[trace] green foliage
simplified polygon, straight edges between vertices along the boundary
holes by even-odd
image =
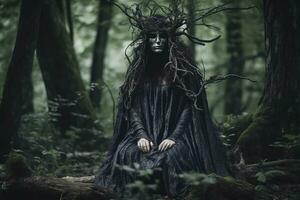
[[[100,164],[103,157],[102,153],[98,151],[94,151],[88,152],[89,151],[80,152],[75,144],[80,145],[78,143],[77,136],[78,132],[70,131],[63,137],[53,129],[48,115],[39,113],[40,114],[33,114],[25,115],[22,120],[22,125],[19,131],[19,137],[18,141],[20,149],[19,151],[27,160],[29,165],[33,170],[34,174],[38,175],[73,176],[80,176],[95,174]],[[95,141],[91,141],[92,144]]]
[[[300,158],[300,134],[283,134],[279,139],[269,146],[277,148],[284,149],[286,152],[287,156],[295,158]]]
[[[207,174],[192,172],[190,173],[186,173],[179,175],[185,181],[188,183],[190,183],[191,187],[192,196],[195,197],[201,198],[206,192],[209,186],[216,183],[217,181],[215,174]]]
[[[270,179],[275,176],[280,175],[285,175],[285,172],[280,170],[268,170],[270,171],[262,172],[258,172],[255,174],[255,178],[256,177],[258,182],[264,184],[269,180],[267,179]]]
[[[277,185],[275,184],[270,183],[270,182],[274,177],[282,175],[285,175],[285,172],[281,170],[271,169],[267,171],[260,171],[255,174],[256,179],[258,183],[255,187],[255,188],[257,191],[266,192],[272,192],[272,190],[277,189],[278,191]]]
[[[250,114],[245,113],[242,115],[227,115],[223,123],[219,125],[222,135],[223,142],[226,146],[231,147],[233,147],[241,133],[245,130],[252,121],[252,115]]]
[[[282,136],[281,139],[275,142],[271,145],[269,146],[278,147],[284,148],[289,150],[293,149],[298,148],[300,147],[300,134],[296,135],[292,134],[286,134]]]
[[[119,197],[120,198],[135,200],[143,199],[148,200],[155,199],[160,200],[165,198],[161,196],[162,193],[163,185],[161,176],[162,170],[161,168],[149,169],[142,169],[138,163],[133,163],[133,166],[116,166],[120,168],[118,169],[124,170],[131,174],[135,177],[135,181],[127,185],[126,186],[125,196]],[[180,174],[179,173],[178,178],[182,181],[187,183],[193,188],[197,188],[197,192],[204,192],[207,188],[209,186],[216,183],[216,179],[213,174],[210,175],[201,173],[193,172],[186,173]]]
[[[159,189],[160,181],[159,177],[155,174],[161,172],[161,168],[153,169],[141,169],[141,166],[137,163],[133,163],[132,166],[116,166],[121,170],[122,170],[126,171],[136,177],[136,180],[126,185],[126,190],[124,196],[125,197],[119,197],[122,198],[135,200],[142,199],[148,200],[153,199],[160,199]]]
[[[182,178],[189,183],[194,186],[207,186],[216,183],[216,180],[214,176],[213,175],[209,175],[201,173],[192,172],[190,173],[185,173],[178,176]]]

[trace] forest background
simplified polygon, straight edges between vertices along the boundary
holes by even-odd
[[[74,177],[89,176],[95,174],[108,147],[112,134],[119,89],[123,81],[128,64],[124,54],[126,48],[132,40],[132,31],[128,25],[127,17],[109,1],[101,0],[52,0],[37,1],[31,0],[0,0],[0,9],[0,155],[1,161],[0,170],[2,178],[7,177],[7,166],[13,166],[21,160],[26,160],[27,167],[35,176]],[[208,28],[204,26],[188,27],[191,34],[206,39],[221,35],[220,39],[205,46],[200,46],[185,41],[193,57],[200,68],[205,68],[205,80],[222,80],[209,84],[206,88],[211,114],[219,129],[224,143],[232,153],[232,157],[238,157],[243,166],[277,160],[284,160],[299,165],[298,161],[300,144],[299,129],[300,98],[299,93],[300,78],[295,75],[299,72],[299,39],[295,39],[300,30],[298,8],[300,8],[296,1],[290,0],[286,3],[250,0],[240,1],[214,0],[188,0],[183,3],[190,19],[196,18],[199,9],[208,8],[226,3],[231,6],[248,9],[234,9],[217,13],[206,18],[206,22],[218,28]],[[287,174],[274,167],[271,169],[254,172],[256,190],[271,191],[267,181],[270,176]],[[129,5],[143,1],[119,0],[117,2]],[[229,74],[237,75],[245,78],[225,78]],[[158,3],[165,5],[173,1],[165,0]],[[293,4],[296,12],[290,11]],[[291,198],[300,197],[293,193]]]

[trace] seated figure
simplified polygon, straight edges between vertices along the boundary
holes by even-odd
[[[136,174],[122,168],[122,166],[133,166],[136,162],[141,169],[161,169],[159,174],[163,189],[163,194],[173,197],[185,195],[190,187],[189,183],[179,178],[180,174],[188,172],[213,173],[224,175],[229,174],[225,156],[225,150],[209,114],[202,74],[189,56],[186,49],[177,36],[173,23],[166,17],[159,15],[155,15],[144,19],[143,28],[140,33],[141,42],[133,49],[134,57],[127,71],[124,83],[121,87],[118,108],[111,147],[96,177],[96,186],[110,188],[117,192],[123,192],[127,184],[137,179]]]

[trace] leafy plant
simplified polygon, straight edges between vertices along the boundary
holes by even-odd
[[[289,150],[300,147],[300,134],[296,135],[292,134],[286,134],[281,137],[283,138],[279,138],[281,139],[277,141],[270,145],[271,146],[275,147],[279,147],[284,148]]]
[[[271,170],[265,171],[260,171],[255,174],[256,179],[258,183],[255,187],[256,190],[259,191],[268,191],[272,190],[272,188],[276,187],[276,185],[267,183],[274,177],[275,177],[279,175],[285,175],[285,172],[280,170],[276,170],[275,169]]]
[[[272,144],[269,146],[285,149],[287,154],[292,157],[295,158],[300,158],[300,134],[284,134],[280,139],[276,141]]]
[[[95,174],[101,163],[103,157],[103,153],[94,151],[79,151],[78,144],[79,141],[77,136],[80,133],[73,130],[68,131],[64,137],[53,129],[48,116],[47,113],[36,113],[34,114],[25,115],[22,120],[22,125],[19,131],[18,144],[19,142],[19,151],[26,159],[29,165],[33,170],[34,174],[39,175],[69,176],[81,176]],[[88,142],[94,143],[97,138],[96,136]]]
[[[241,115],[227,115],[224,121],[219,127],[222,134],[221,137],[223,141],[224,144],[229,147],[233,147],[237,140],[239,136],[248,126],[251,122],[252,120],[252,116],[249,114],[245,113]]]

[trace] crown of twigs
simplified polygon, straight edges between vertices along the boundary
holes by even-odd
[[[130,66],[126,74],[125,81],[122,87],[122,91],[124,91],[126,108],[128,107],[132,94],[135,89],[143,69],[141,66],[145,65],[145,61],[143,59],[143,52],[138,49],[133,50],[136,59],[130,60],[126,52],[127,48],[132,46],[137,43],[139,39],[145,39],[145,35],[152,31],[166,32],[172,40],[169,40],[169,60],[164,67],[171,71],[173,75],[173,81],[177,83],[177,86],[183,89],[188,97],[193,100],[195,107],[197,107],[197,98],[202,92],[205,85],[232,77],[233,76],[219,77],[206,81],[199,80],[202,86],[196,91],[191,90],[187,84],[193,84],[193,81],[188,79],[187,81],[183,79],[186,74],[197,74],[204,79],[205,74],[200,72],[200,70],[188,57],[183,53],[182,49],[175,38],[181,36],[185,36],[193,43],[201,45],[212,42],[220,38],[220,35],[214,38],[206,40],[202,39],[190,34],[190,28],[193,26],[203,26],[212,29],[219,30],[219,28],[206,22],[206,18],[223,11],[239,10],[252,8],[254,7],[243,8],[231,7],[234,5],[230,3],[203,9],[195,9],[193,19],[190,19],[184,8],[184,0],[171,0],[169,6],[159,4],[154,0],[144,0],[137,3],[127,6],[121,3],[111,2],[123,12],[128,18],[130,25],[134,32],[138,31],[137,37],[128,46],[125,51],[125,54],[130,64]],[[179,72],[184,74],[179,77]],[[142,44],[139,46],[145,48]]]
[[[153,0],[147,0],[127,6],[123,4],[110,1],[121,10],[128,18],[130,24],[133,29],[138,29],[140,32],[140,34],[145,34],[152,31],[156,31],[167,32],[171,36],[185,36],[191,41],[197,44],[202,45],[212,42],[220,38],[220,35],[214,38],[206,40],[198,38],[195,36],[189,34],[189,28],[192,26],[204,26],[208,28],[212,28],[218,30],[219,28],[205,22],[206,18],[219,12],[229,10],[236,9],[238,8],[229,7],[230,4],[228,3],[213,7],[204,9],[195,9],[195,17],[191,20],[188,15],[185,11],[184,6],[184,0],[171,0],[169,6],[161,5]]]

